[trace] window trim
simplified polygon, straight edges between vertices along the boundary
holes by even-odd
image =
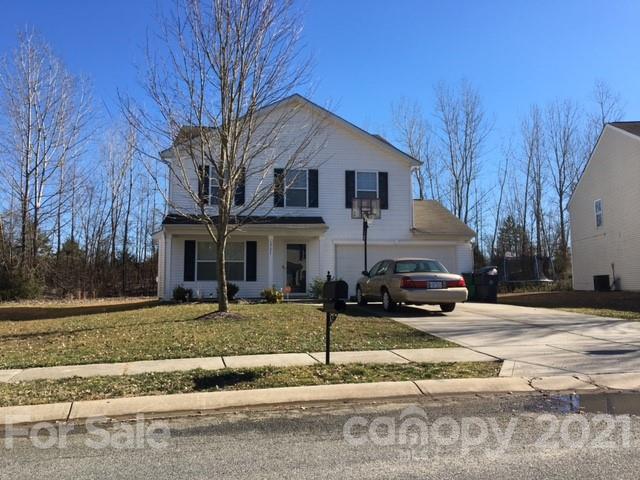
[[[195,265],[195,273],[194,277],[196,282],[218,282],[218,280],[200,280],[198,276],[199,271],[199,263],[211,263],[216,264],[218,260],[199,260],[199,245],[202,243],[210,243],[214,244],[214,242],[207,240],[196,240]],[[228,242],[228,244],[238,244],[242,245],[242,261],[236,260],[226,260],[225,264],[232,263],[243,263],[242,275],[242,280],[228,278],[228,281],[242,282],[246,282],[246,271],[247,265],[246,256],[247,258],[246,250],[247,248],[246,241],[239,241],[237,242]]]
[[[595,200],[594,201],[594,217],[596,229],[602,228],[603,224],[603,211],[602,200],[603,199],[599,198]],[[599,218],[599,223],[598,220],[598,216]]]
[[[283,195],[284,204],[284,208],[309,208],[309,169],[291,169],[283,173],[284,178]],[[288,205],[287,196],[288,190],[302,190],[302,188],[290,188],[286,183],[286,179],[287,173],[293,171],[297,170],[305,172],[303,176],[305,180],[305,205],[292,206]]]
[[[355,170],[355,198],[363,198],[358,195],[359,191],[361,190],[364,192],[370,192],[375,191],[375,198],[380,198],[379,185],[379,172],[372,170]],[[371,173],[375,174],[375,190],[366,189],[358,189],[358,177],[360,173]]]

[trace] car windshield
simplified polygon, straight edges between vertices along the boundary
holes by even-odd
[[[449,273],[440,262],[433,260],[402,260],[395,263],[395,273]]]

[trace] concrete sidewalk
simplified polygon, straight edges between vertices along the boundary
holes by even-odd
[[[294,353],[230,356],[140,361],[124,363],[109,363],[47,367],[6,370],[0,370],[0,383],[14,383],[44,379],[60,379],[76,377],[85,377],[132,375],[157,372],[177,372],[197,369],[216,370],[227,368],[252,368],[269,366],[282,367],[313,365],[324,363],[325,352],[315,352],[313,353]],[[411,349],[331,352],[331,362],[335,364],[357,363],[378,364],[400,364],[413,362],[430,363],[457,362],[485,362],[498,361],[499,359],[464,348],[425,348],[423,349]]]
[[[607,374],[588,377],[579,376],[525,377],[506,377],[428,380],[326,385],[199,393],[178,394],[83,401],[71,401],[45,405],[0,407],[0,425],[29,424],[40,422],[70,422],[99,417],[115,419],[132,418],[139,414],[161,417],[204,414],[219,411],[280,405],[358,401],[375,401],[398,398],[425,397],[434,398],[445,396],[472,394],[494,394],[562,392],[591,393],[597,390],[640,391],[640,374]]]

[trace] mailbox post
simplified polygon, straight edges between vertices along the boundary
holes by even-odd
[[[330,347],[331,327],[337,318],[338,314],[346,310],[346,300],[348,297],[348,284],[342,280],[332,281],[330,272],[328,272],[326,281],[323,290],[323,310],[326,315],[326,348],[325,363],[330,365]]]

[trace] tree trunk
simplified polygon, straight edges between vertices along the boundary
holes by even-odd
[[[217,257],[218,300],[218,310],[221,312],[228,312],[229,309],[227,291],[227,282],[225,265],[226,255],[225,251],[227,242],[226,235],[218,228],[218,242],[216,243]]]

